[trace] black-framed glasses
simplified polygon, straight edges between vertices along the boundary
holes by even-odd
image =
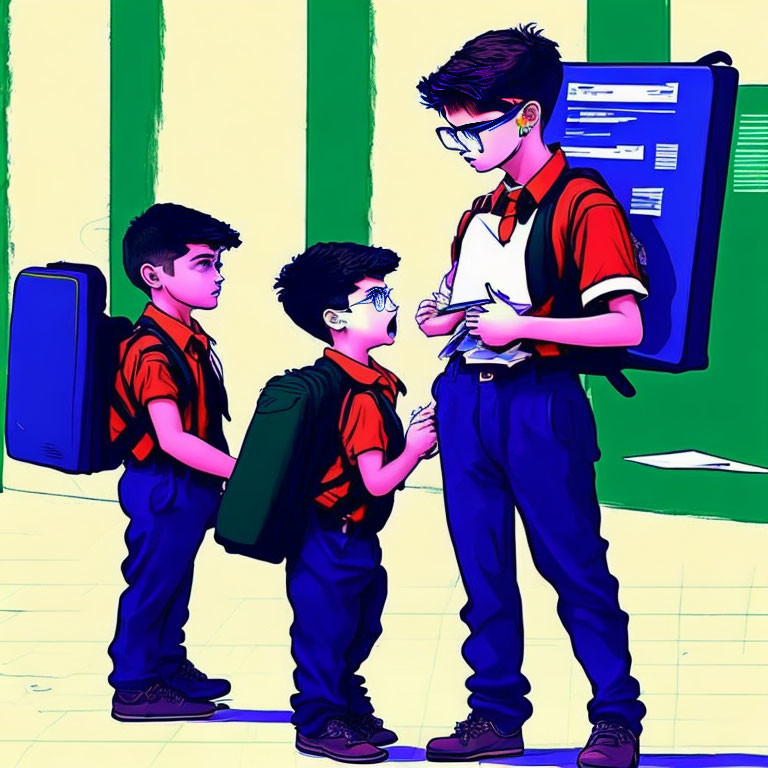
[[[469,124],[453,128],[444,126],[436,129],[438,137],[445,148],[454,151],[466,151],[479,153],[483,151],[483,145],[479,134],[484,131],[491,131],[512,120],[520,112],[527,102],[522,102],[495,120]]]
[[[385,288],[377,286],[369,289],[366,294],[366,298],[352,304],[350,304],[350,311],[353,306],[369,303],[372,303],[377,312],[382,312],[389,304],[389,308],[393,310],[399,308],[395,304],[391,297],[392,288]]]

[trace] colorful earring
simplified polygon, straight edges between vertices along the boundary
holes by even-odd
[[[528,135],[531,131],[531,127],[527,125],[524,125],[519,127],[519,133],[520,137],[524,137]]]

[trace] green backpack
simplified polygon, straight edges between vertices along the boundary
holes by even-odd
[[[223,496],[216,525],[215,538],[227,551],[278,564],[293,553],[301,542],[312,500],[316,496],[324,474],[339,455],[340,443],[338,420],[344,398],[351,391],[361,387],[337,365],[323,356],[311,366],[289,371],[268,381],[260,395],[234,471]]]

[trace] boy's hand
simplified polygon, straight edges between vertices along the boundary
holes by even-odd
[[[431,402],[427,405],[418,407],[411,412],[411,418],[409,424],[414,424],[426,420],[434,421],[435,415],[435,404]]]
[[[420,411],[413,416],[406,434],[406,450],[411,452],[422,458],[435,447],[437,440],[437,436],[434,421],[434,412],[433,408],[429,407]]]
[[[505,301],[503,297],[493,290],[490,285],[486,285],[487,291],[492,303],[481,306],[472,307],[467,312],[466,324],[468,329],[469,335],[480,339],[486,346],[495,347],[504,347],[518,340],[525,338],[530,321],[528,317],[518,314],[517,310]]]
[[[420,329],[425,335],[429,337],[449,334],[455,329],[463,317],[463,312],[458,312],[441,315],[438,315],[438,307],[436,299],[425,299],[419,304],[415,318]]]

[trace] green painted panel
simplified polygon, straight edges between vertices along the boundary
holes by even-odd
[[[768,523],[768,475],[705,471],[670,471],[639,466],[622,460],[623,456],[693,448],[740,461],[768,466],[768,343],[765,338],[768,327],[765,310],[768,281],[768,192],[755,191],[761,186],[740,181],[734,185],[734,154],[739,143],[750,140],[744,127],[756,120],[768,120],[768,86],[743,86],[739,88],[730,173],[724,207],[709,346],[710,364],[708,370],[677,375],[645,372],[628,372],[639,393],[632,401],[621,398],[604,381],[590,378],[589,384],[599,428],[603,458],[598,467],[598,486],[601,502],[611,505],[679,514],[690,514]]]
[[[146,302],[146,295],[132,285],[124,273],[122,262],[122,237],[131,219],[153,204],[157,169],[157,135],[161,112],[164,19],[162,0],[111,0],[111,33],[110,37],[111,75],[110,152],[110,300],[112,313],[136,318]]]
[[[670,25],[669,0],[588,0],[587,19],[587,52],[589,61],[600,62],[667,62],[670,56]]]
[[[306,238],[307,246],[319,241],[346,240],[368,243],[370,234],[369,217],[371,194],[371,156],[374,90],[372,76],[373,18],[371,3],[364,0],[311,0],[307,5],[308,20],[307,39],[307,165]]]
[[[8,153],[8,134],[7,111],[10,103],[11,81],[9,62],[9,8],[10,0],[0,0],[0,85],[0,155],[5,159],[0,172],[0,284],[5,286],[0,303],[0,404],[0,434],[5,435],[5,407],[7,387],[8,347],[10,305],[9,234],[10,220],[8,197],[9,172]],[[4,452],[0,450],[0,478],[2,478]],[[3,484],[0,480],[0,493]]]

